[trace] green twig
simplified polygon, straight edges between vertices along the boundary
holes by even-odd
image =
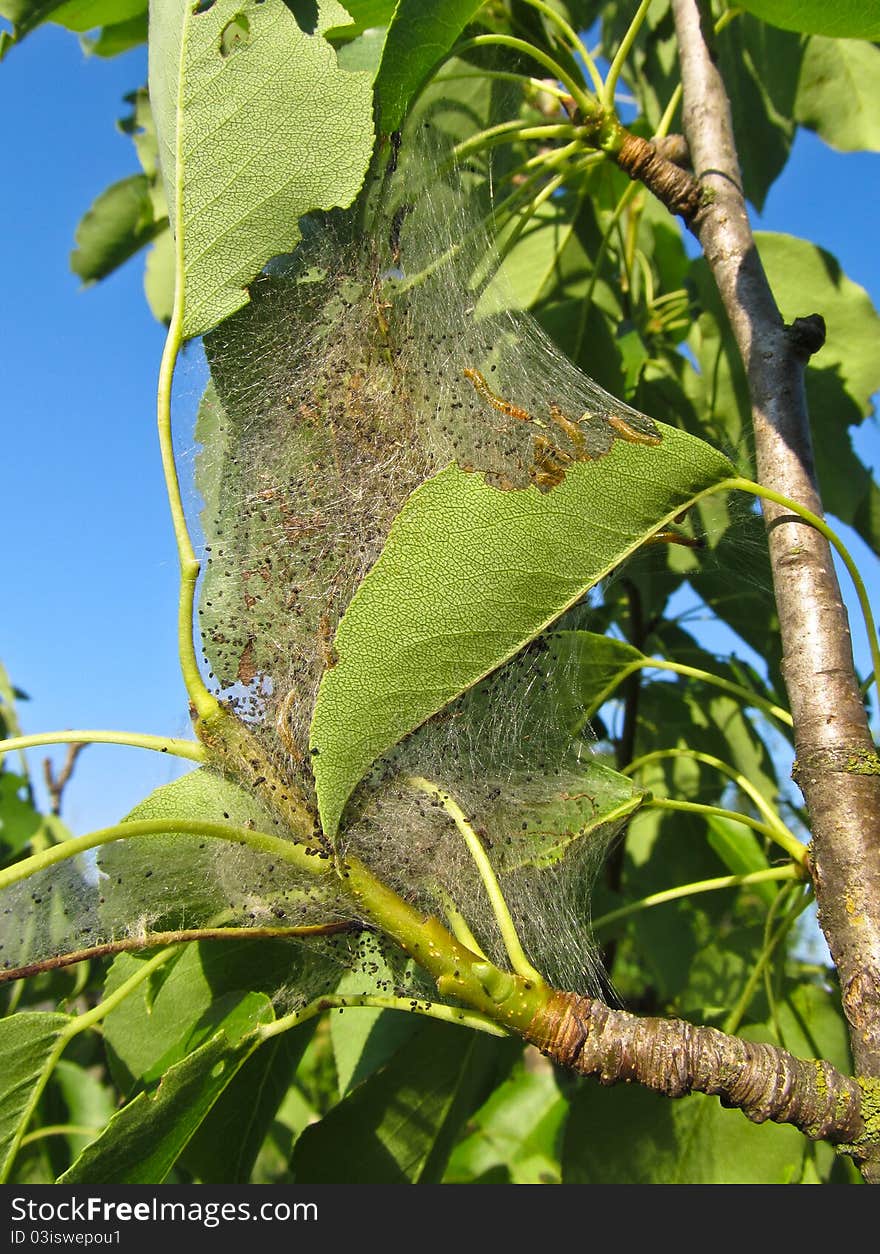
[[[8,752],[42,746],[62,744],[108,744],[147,749],[202,763],[208,761],[208,755],[203,745],[196,741],[131,732],[120,732],[105,730],[66,730],[62,731],[18,736],[0,741],[0,756]]]
[[[413,997],[399,997],[387,995],[368,994],[324,995],[301,1009],[256,1030],[263,1041],[270,1039],[287,1031],[316,1016],[333,1009],[366,1008],[398,1010],[464,1026],[500,1037],[508,1035],[506,1030],[487,1016],[477,1012]]]
[[[791,715],[785,710],[747,688],[706,671],[673,661],[645,656],[627,663],[613,679],[590,704],[584,716],[584,721],[588,720],[608,698],[611,693],[630,675],[642,669],[655,669],[667,671],[708,683],[742,700],[744,704],[754,706],[791,727],[792,723]]]
[[[477,35],[457,45],[454,50],[455,54],[475,48],[490,46],[499,46],[511,49],[531,58],[547,69],[549,73],[565,87],[584,117],[594,114],[597,108],[597,102],[558,62],[542,50],[526,41],[516,37],[500,34]]]
[[[171,818],[129,821],[64,841],[0,870],[0,891],[53,865],[116,840],[177,834],[206,837],[244,846],[275,857],[311,875],[328,873],[331,859],[316,856],[298,843],[240,826],[175,817]]]
[[[774,842],[778,843],[778,834],[774,827],[750,816],[718,806],[666,797],[652,797],[644,802],[646,807],[705,815],[707,817],[714,815],[728,820],[737,822],[752,829]]]
[[[688,748],[671,748],[653,751],[638,757],[621,772],[629,776],[647,765],[664,759],[683,758],[703,763],[723,773],[748,795],[774,832],[774,840],[800,865],[806,864],[807,852],[803,845],[791,831],[759,790],[740,772],[714,756]]]
[[[545,16],[551,24],[555,25],[569,45],[571,50],[580,56],[589,75],[597,97],[601,96],[603,89],[603,81],[595,62],[583,41],[574,29],[561,15],[542,0],[526,0],[527,4]]]
[[[612,61],[602,89],[601,96],[602,103],[609,109],[613,110],[617,83],[626,60],[650,6],[652,0],[642,0],[628,28]]]
[[[741,875],[732,875],[699,881],[656,893],[607,913],[592,922],[595,930],[630,915],[681,898],[702,893],[774,881],[800,879],[801,871],[791,863],[783,867],[766,869]]]
[[[523,949],[496,876],[481,841],[458,804],[447,792],[433,782],[417,776],[411,776],[405,781],[413,788],[437,800],[453,821],[461,834],[479,872],[513,969],[524,978],[540,985],[544,984],[543,978],[529,961]]]
[[[218,710],[218,702],[206,687],[199,669],[195,646],[193,617],[196,586],[201,566],[195,556],[187,525],[174,453],[171,420],[171,398],[173,374],[182,342],[183,306],[181,271],[182,262],[178,257],[178,272],[173,313],[167,334],[160,367],[157,396],[158,431],[162,464],[179,561],[180,577],[178,616],[178,647],[182,677],[189,697],[199,717],[208,718]]]
[[[742,478],[735,478],[720,486],[746,491],[760,498],[768,500],[797,515],[821,534],[838,553],[852,579],[864,620],[875,675],[880,674],[880,651],[874,617],[865,587],[855,562],[840,537],[823,519],[798,502],[758,483]]]

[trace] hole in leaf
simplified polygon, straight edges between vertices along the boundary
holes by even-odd
[[[193,15],[200,15],[206,13],[213,7],[215,0],[197,0],[192,9]]]
[[[250,42],[250,23],[244,13],[238,13],[222,29],[219,42],[219,49],[222,57],[228,57]]]
[[[309,35],[313,35],[317,29],[318,19],[318,9],[317,0],[284,0],[286,6],[292,14],[303,33]]]

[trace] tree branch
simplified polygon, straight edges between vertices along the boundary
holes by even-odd
[[[634,1081],[674,1099],[695,1091],[718,1096],[724,1105],[739,1108],[754,1122],[772,1121],[792,1124],[811,1139],[823,1139],[838,1145],[861,1164],[876,1154],[880,1137],[877,1121],[878,1081],[847,1078],[825,1061],[802,1060],[771,1044],[746,1041],[710,1027],[699,1026],[680,1020],[642,1017],[612,1009],[599,1000],[558,992],[533,1022],[528,1038],[557,1062],[581,1074],[597,1076],[604,1085]]]
[[[839,972],[856,1068],[861,1075],[880,1076],[880,800],[880,776],[863,768],[876,757],[853,663],[849,628],[828,545],[818,533],[772,504],[764,505],[784,656],[783,668],[794,722],[798,760],[796,778],[808,806],[812,828],[811,864],[822,927]],[[821,515],[804,389],[804,368],[809,355],[821,342],[821,321],[815,316],[785,327],[755,247],[745,205],[727,95],[711,50],[711,26],[696,0],[673,0],[684,93],[684,126],[695,171],[707,195],[690,223],[714,274],[749,380],[759,480]]]

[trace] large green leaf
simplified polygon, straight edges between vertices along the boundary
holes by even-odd
[[[45,1012],[24,1012],[0,1021],[0,1056],[3,1060],[2,1075],[0,1082],[0,1181],[7,1178],[18,1137],[29,1118],[45,1079],[45,1074],[72,1020],[68,1015]]]
[[[194,1048],[215,1025],[217,1006],[256,992],[274,996],[278,988],[302,981],[304,964],[309,956],[304,947],[281,941],[247,940],[192,944],[174,962],[135,991],[107,1015],[103,1029],[115,1083],[128,1094],[136,1087],[149,1085]],[[106,994],[137,970],[143,958],[123,954],[116,959],[108,976]],[[326,988],[332,987],[332,976],[327,975]]]
[[[350,1014],[330,1015],[330,1028],[339,1092],[343,1097],[382,1066],[418,1028],[416,1017],[391,1010],[360,1008]],[[377,939],[371,933],[363,933],[358,942],[359,952],[363,955],[356,969],[343,974],[336,989],[337,994],[387,993],[388,989],[395,987],[395,974],[388,962]]]
[[[183,1166],[203,1183],[248,1183],[254,1164],[292,1081],[295,1070],[314,1032],[316,1021],[312,1020],[267,1042],[243,1064],[237,1076],[222,1094],[197,1131],[184,1153]]]
[[[0,15],[14,23],[16,37],[20,39],[46,21],[50,20],[74,31],[88,31],[109,23],[126,21],[147,9],[147,0],[0,0]]]
[[[96,200],[80,222],[76,232],[76,249],[71,253],[70,264],[74,272],[87,284],[104,278],[166,228],[165,218],[155,218],[150,182],[145,174],[130,176],[110,186]]]
[[[654,447],[618,442],[604,458],[573,466],[562,483],[543,496],[535,487],[507,492],[490,487],[481,476],[450,466],[414,492],[394,524],[381,556],[358,590],[340,624],[335,643],[339,663],[326,671],[318,695],[310,740],[324,831],[334,836],[347,799],[372,762],[420,724],[519,651],[698,494],[731,476],[731,464],[711,447],[671,428],[662,427],[662,442]]]
[[[101,1136],[87,1148],[58,1182],[68,1183],[161,1184],[213,1106],[261,1041],[256,1027],[273,1019],[271,1004],[265,994],[247,994],[228,1007],[217,1025],[218,1030],[201,1046],[167,1071],[154,1094],[141,1093],[112,1119]]]
[[[790,1126],[770,1124],[754,1125],[738,1111],[724,1109],[716,1098],[697,1094],[675,1101],[634,1085],[607,1089],[590,1080],[581,1086],[572,1103],[564,1140],[563,1183],[667,1184],[744,1183],[797,1183],[801,1177],[807,1140]]]
[[[880,39],[880,17],[875,0],[839,0],[831,6],[824,0],[799,0],[795,5],[789,0],[741,0],[740,6],[766,21],[786,29],[835,37],[850,37],[871,40]]]
[[[381,65],[376,80],[376,93],[379,106],[380,129],[387,135],[400,127],[411,101],[437,64],[449,51],[465,26],[482,6],[482,0],[447,0],[441,5],[425,5],[423,0],[399,0],[388,31]]]
[[[562,1130],[568,1111],[568,1103],[561,1094],[551,1069],[531,1071],[520,1064],[469,1122],[469,1135],[457,1145],[451,1156],[444,1183],[497,1183],[532,1184],[560,1182],[559,1145]]]
[[[839,150],[880,150],[880,47],[858,40],[837,40],[814,36],[806,44],[796,100],[796,117],[800,123],[816,131],[826,143]]]
[[[150,93],[160,144],[160,159],[183,280],[183,336],[199,335],[247,303],[247,285],[273,256],[292,250],[299,238],[298,219],[308,211],[349,205],[359,191],[373,145],[371,75],[342,71],[322,31],[348,19],[337,0],[321,0],[314,34],[304,33],[283,0],[218,0],[210,6],[182,5],[176,0],[154,0],[151,8]]]
[[[719,64],[729,95],[745,195],[761,210],[767,191],[786,164],[796,129],[794,112],[803,42],[797,36],[762,24],[745,15],[739,21],[729,24],[718,37]]]
[[[292,1165],[297,1183],[434,1183],[441,1179],[453,1141],[468,1114],[484,1099],[496,1075],[499,1058],[506,1049],[497,1039],[446,1024],[426,1023],[392,1060],[300,1136],[294,1149]]]
[[[86,52],[91,55],[107,58],[119,55],[147,41],[148,33],[148,16],[145,5],[142,13],[128,20],[104,26],[95,37],[85,35],[81,36],[81,43]]]

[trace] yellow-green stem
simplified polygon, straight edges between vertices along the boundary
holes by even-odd
[[[208,756],[204,746],[197,741],[139,733],[104,730],[68,730],[19,736],[0,741],[0,756],[8,752],[43,746],[63,744],[107,744],[141,748],[169,754],[199,763],[207,762]]]
[[[617,83],[624,65],[650,6],[651,0],[642,0],[624,36],[612,61],[601,92],[601,100],[606,107],[613,109]]]
[[[324,1012],[336,1009],[368,1008],[398,1010],[464,1026],[500,1037],[508,1035],[507,1030],[487,1016],[480,1013],[412,997],[397,997],[388,995],[366,994],[339,995],[335,994],[320,997],[299,1011],[294,1012],[258,1029],[259,1036],[264,1041],[279,1035]]]
[[[593,921],[593,929],[599,929],[630,915],[677,899],[702,893],[774,881],[799,879],[802,873],[793,864],[783,867],[766,869],[741,875],[732,875],[695,882],[653,894],[603,915]]]
[[[874,617],[864,584],[854,560],[838,535],[824,520],[798,502],[758,483],[737,477],[723,486],[748,492],[760,498],[768,500],[792,512],[817,530],[838,553],[852,579],[864,620],[875,675],[880,673],[880,651]]]
[[[596,112],[597,104],[593,97],[562,67],[555,60],[540,49],[526,41],[513,36],[498,34],[487,34],[473,37],[456,46],[456,53],[479,47],[498,46],[509,48],[531,58],[548,70],[552,77],[563,84],[584,116],[590,116]]]
[[[709,672],[683,664],[664,659],[644,657],[632,661],[625,666],[592,702],[585,715],[585,721],[593,715],[621,683],[632,674],[642,669],[654,669],[663,670],[708,683],[742,700],[744,704],[753,706],[771,715],[788,726],[792,726],[792,716],[785,710],[750,690]]]
[[[233,825],[181,818],[137,820],[122,823],[62,842],[0,870],[0,891],[5,888],[51,866],[116,840],[166,835],[170,832],[215,839],[248,847],[275,857],[311,875],[328,873],[332,868],[331,860],[325,855],[310,853],[305,846],[272,835]]]
[[[687,748],[671,748],[653,751],[635,759],[621,770],[623,774],[632,775],[646,765],[665,759],[682,758],[704,763],[724,774],[748,795],[774,832],[774,838],[800,866],[806,863],[806,849],[785,824],[773,808],[754,785],[740,772],[712,755]]]
[[[778,843],[778,835],[773,827],[752,817],[722,807],[672,798],[660,797],[652,797],[644,802],[646,807],[703,815],[707,817],[715,815],[741,824],[761,834],[771,841]]]
[[[183,284],[178,282],[171,322],[168,329],[160,367],[157,394],[158,431],[163,471],[179,561],[180,577],[178,612],[178,647],[182,677],[189,697],[199,717],[207,718],[218,708],[218,702],[207,688],[200,673],[195,647],[193,616],[196,585],[201,567],[195,555],[187,525],[174,453],[171,418],[171,399],[173,375],[182,340]]]
[[[543,984],[543,978],[529,961],[523,949],[493,868],[479,838],[461,808],[450,794],[434,783],[421,777],[411,776],[405,781],[415,789],[437,800],[453,821],[463,838],[480,876],[514,971],[536,984]]]

